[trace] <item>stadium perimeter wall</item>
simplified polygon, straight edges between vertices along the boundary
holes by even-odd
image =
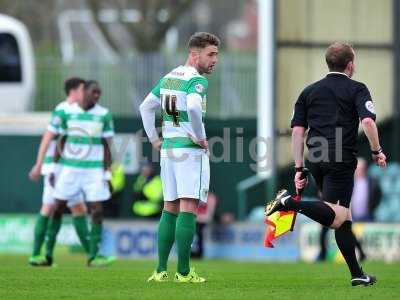
[[[299,217],[294,231],[285,235],[274,242],[275,248],[264,248],[263,243],[265,231],[265,225],[261,222],[254,223],[244,222],[227,225],[212,225],[205,229],[205,257],[213,259],[226,259],[248,261],[293,261],[300,260],[314,262],[319,253],[319,235],[321,228],[318,224],[311,222],[305,222],[305,218]],[[157,222],[105,220],[101,249],[102,254],[116,256],[129,259],[154,259],[157,254]],[[398,262],[400,258],[400,224],[372,223],[356,223],[353,227],[354,232],[362,242],[364,250],[370,260],[390,262]],[[36,219],[36,215],[12,214],[0,214],[0,230],[2,234],[0,241],[0,254],[11,253],[29,254],[31,250],[33,238],[32,233]],[[82,251],[70,217],[65,217],[57,243],[56,257],[62,251],[77,252]],[[334,240],[333,231],[328,234],[328,246],[327,257],[329,261],[344,262]],[[177,255],[173,248],[171,256],[175,259]],[[196,238],[192,247],[198,247]]]
[[[211,179],[210,190],[216,193],[219,200],[217,213],[228,212],[237,213],[238,196],[236,190],[237,183],[255,174],[251,167],[255,162],[252,158],[249,150],[251,142],[256,137],[256,119],[215,120],[210,118],[207,122],[208,137],[219,137],[223,139],[225,130],[225,139],[229,146],[225,147],[230,154],[230,161],[223,161],[221,143],[216,143],[213,148],[216,158],[220,159],[211,163]],[[37,212],[41,204],[42,183],[35,183],[28,180],[28,173],[34,162],[40,140],[39,134],[32,135],[8,134],[1,132],[0,137],[0,213],[33,213]],[[387,153],[390,161],[395,155],[392,150],[397,148],[398,140],[393,138],[393,120],[387,120],[379,125],[382,138],[382,144]],[[120,217],[125,218],[133,217],[131,211],[131,198],[132,185],[136,175],[132,174],[126,176],[126,185],[118,204]],[[118,134],[135,133],[141,130],[141,123],[139,119],[129,118],[115,118],[115,129]],[[254,206],[264,205],[266,199],[262,186],[249,192],[248,212]],[[287,179],[293,177],[293,169],[289,166],[280,169],[278,173],[277,188],[291,187],[291,181]],[[359,143],[361,150],[359,154],[369,160],[369,150],[368,143],[365,137],[360,137]],[[151,146],[147,143],[143,143],[143,155],[151,158]],[[306,189],[306,195],[312,196],[314,192],[313,188]],[[238,151],[243,153],[243,160],[237,159]],[[238,133],[238,128],[242,129],[242,133]],[[242,147],[240,142],[243,138]]]
[[[229,150],[231,162],[223,162],[221,143],[217,142],[213,148],[216,158],[221,163],[211,162],[211,184],[210,188],[218,197],[219,201],[218,212],[236,212],[237,203],[236,184],[240,181],[255,174],[248,164],[254,164],[249,152],[249,144],[256,135],[256,119],[226,120],[217,120],[209,119],[207,123],[208,136],[224,138],[225,129],[225,141],[229,143],[225,148]],[[7,134],[3,132],[0,136],[0,157],[1,161],[0,174],[0,213],[32,213],[37,212],[41,204],[42,182],[36,183],[29,181],[28,173],[35,160],[40,139],[39,133],[34,135],[18,134]],[[131,208],[132,202],[130,197],[135,174],[131,174],[126,176],[126,184],[119,205],[120,216],[124,218],[132,217]],[[129,133],[135,133],[143,129],[140,120],[132,118],[115,118],[115,129],[118,134]],[[236,154],[239,148],[236,143],[240,143],[241,137],[243,141],[243,160],[236,161]],[[143,155],[151,158],[151,145],[143,142]],[[237,128],[242,128],[242,133],[237,134]],[[265,199],[259,199],[259,204],[263,203]]]

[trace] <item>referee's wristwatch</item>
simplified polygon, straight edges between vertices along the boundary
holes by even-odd
[[[304,168],[304,166],[298,167],[295,166],[295,170],[296,174],[298,172],[303,172]]]
[[[379,149],[375,151],[371,150],[371,153],[374,155],[378,155],[382,153],[383,153],[383,151],[382,147],[379,147]]]

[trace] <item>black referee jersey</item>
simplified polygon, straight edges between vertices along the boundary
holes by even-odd
[[[357,164],[356,155],[357,151],[356,142],[360,120],[368,117],[376,120],[374,105],[369,91],[365,84],[351,79],[344,73],[330,72],[325,78],[310,85],[303,90],[295,104],[291,127],[298,126],[305,127],[308,131],[306,144],[309,149],[307,164],[325,201],[335,203],[339,202],[341,206],[349,207],[354,183],[354,172]]]
[[[319,138],[324,138],[329,148],[329,152],[340,151],[339,156],[329,158],[332,159],[342,156],[343,159],[348,159],[353,157],[357,151],[356,143],[359,125],[359,121],[367,117],[371,118],[375,120],[374,104],[369,91],[365,84],[351,79],[345,73],[331,72],[324,78],[310,85],[303,90],[295,104],[294,112],[290,127],[301,126],[309,129],[307,139],[307,145],[309,149],[315,147],[323,147]]]

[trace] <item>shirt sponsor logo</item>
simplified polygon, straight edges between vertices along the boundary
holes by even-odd
[[[186,74],[183,72],[173,71],[171,74],[175,76],[183,76]]]
[[[366,101],[365,104],[366,109],[370,112],[374,114],[375,114],[375,110],[374,103],[370,100],[368,101]]]
[[[204,90],[204,86],[201,84],[197,84],[195,85],[195,89],[198,93],[202,93]]]

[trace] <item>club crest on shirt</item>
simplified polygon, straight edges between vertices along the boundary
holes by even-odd
[[[199,93],[202,93],[204,90],[204,86],[203,85],[199,83],[200,84],[196,84],[195,86],[195,90]]]
[[[375,110],[374,103],[370,100],[368,101],[366,101],[365,104],[366,109],[370,112],[374,114],[375,114]]]

